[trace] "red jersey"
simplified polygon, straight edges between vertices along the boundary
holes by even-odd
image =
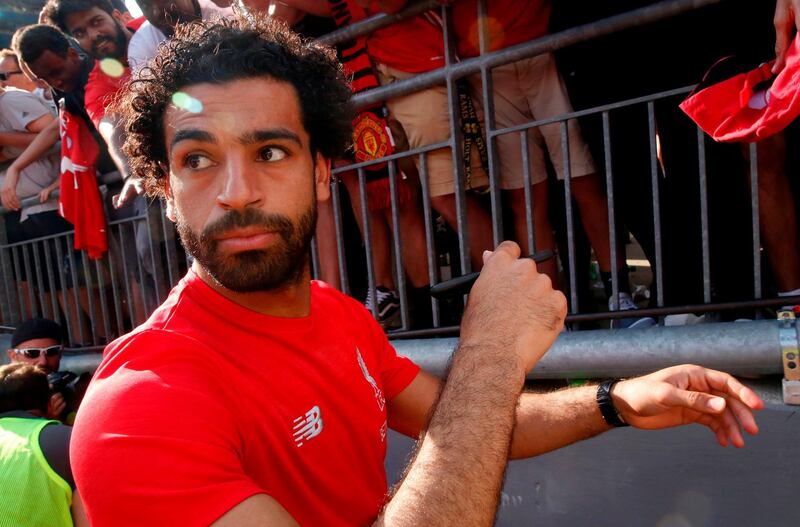
[[[371,523],[380,511],[387,489],[384,465],[387,425],[386,403],[408,386],[420,369],[395,353],[379,326],[362,305],[324,284],[312,281],[310,315],[299,319],[260,315],[224,298],[190,271],[145,324],[109,345],[79,411],[71,441],[72,470],[92,524],[121,526],[161,525],[206,526],[251,495],[265,493],[277,500],[301,525],[363,525]]]
[[[489,0],[487,4],[487,11],[490,47],[488,51],[495,51],[537,38],[547,34],[551,8],[550,0]],[[479,55],[477,0],[462,0],[453,3],[452,8],[453,26],[457,44],[458,55],[462,58],[467,58]]]
[[[407,73],[419,73],[434,70],[444,66],[444,47],[443,32],[440,25],[427,19],[424,15],[419,15],[374,31],[367,40],[368,55],[375,61]],[[374,0],[368,9],[369,16],[382,12]]]
[[[110,62],[96,61],[94,67],[90,73],[85,89],[85,97],[84,102],[87,112],[95,127],[99,129],[99,124],[105,115],[107,109],[114,100],[119,91],[130,76],[130,70],[128,66],[109,58]],[[135,32],[146,20],[143,16],[131,21],[126,27],[130,30]]]
[[[90,259],[101,259],[107,250],[106,223],[100,193],[98,188],[95,164],[99,154],[99,147],[87,124],[82,118],[73,115],[63,107],[59,113],[61,146],[59,214],[74,225],[74,247],[78,250],[86,250]]]

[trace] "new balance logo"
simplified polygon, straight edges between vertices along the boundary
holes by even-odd
[[[321,412],[319,406],[314,406],[303,415],[294,420],[293,434],[294,440],[298,448],[302,446],[306,442],[319,435],[323,428],[323,421],[321,417]]]

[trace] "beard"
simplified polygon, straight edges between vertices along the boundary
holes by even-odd
[[[232,210],[198,234],[193,231],[178,211],[176,215],[176,225],[184,247],[215,281],[229,290],[240,293],[271,291],[298,283],[303,277],[308,264],[311,239],[315,229],[317,214],[315,199],[301,215],[296,223],[286,216],[278,214],[268,214],[256,209],[247,209],[243,212]],[[277,233],[279,239],[268,248],[240,252],[228,255],[221,254],[218,249],[218,237],[231,229],[238,229],[256,226]]]
[[[115,20],[116,30],[114,37],[102,37],[95,40],[92,44],[91,52],[94,57],[99,60],[107,58],[111,58],[122,61],[126,55],[128,42],[123,28],[120,23]],[[114,51],[111,52],[105,55],[100,55],[98,48],[100,45],[108,42],[114,43]]]

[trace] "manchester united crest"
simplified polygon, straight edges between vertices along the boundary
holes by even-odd
[[[355,158],[357,162],[363,162],[386,156],[391,153],[390,149],[391,145],[384,123],[370,111],[364,111],[355,119],[353,132],[354,142]]]

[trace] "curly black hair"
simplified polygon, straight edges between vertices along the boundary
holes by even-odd
[[[204,83],[219,84],[252,77],[265,77],[289,83],[295,88],[300,102],[302,124],[309,135],[312,155],[318,153],[329,159],[340,157],[347,149],[351,141],[353,111],[349,84],[333,49],[300,37],[283,24],[260,15],[246,15],[239,13],[234,18],[207,22],[200,21],[178,26],[174,37],[161,45],[156,56],[128,83],[113,111],[122,118],[126,136],[124,151],[128,155],[133,177],[140,178],[149,196],[163,196],[163,179],[168,162],[163,119],[174,94],[188,86]]]

